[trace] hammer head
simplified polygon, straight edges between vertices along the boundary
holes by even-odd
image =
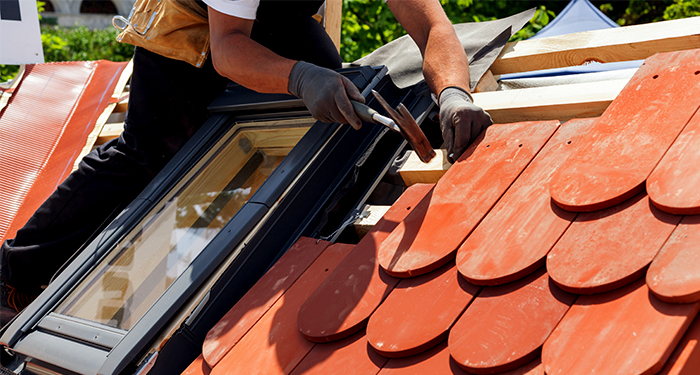
[[[389,115],[396,123],[400,129],[400,134],[408,141],[419,157],[422,162],[428,163],[436,154],[425,135],[416,122],[412,115],[401,102],[395,111],[376,90],[372,90],[372,93]]]

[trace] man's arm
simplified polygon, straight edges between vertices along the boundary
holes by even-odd
[[[288,85],[290,72],[297,61],[291,60],[278,55],[254,41],[250,37],[254,21],[228,15],[217,11],[209,7],[209,17],[212,61],[218,73],[244,86],[259,92],[270,93],[288,93]]]
[[[451,23],[437,0],[387,0],[387,5],[399,22],[418,46],[423,56],[423,75],[432,91],[437,94],[447,87],[454,86],[459,87],[468,91],[470,82],[468,64],[468,59]]]
[[[474,105],[470,92],[470,83],[468,59],[451,23],[437,0],[387,0],[387,4],[397,19],[417,45],[423,56],[423,75],[431,90],[438,95],[438,101],[440,108],[440,126],[447,150],[449,160],[453,162],[458,158],[481,132],[492,123],[490,116],[478,106]]]
[[[331,70],[307,63],[288,59],[278,55],[250,38],[254,21],[225,14],[209,7],[209,18],[212,62],[218,73],[246,87],[259,92],[270,93],[291,93],[302,99],[314,118],[326,122],[348,123],[358,129],[361,125],[361,121],[355,112],[349,98],[364,103],[364,99],[358,89],[345,77]]]

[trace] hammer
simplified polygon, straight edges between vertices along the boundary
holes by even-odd
[[[351,101],[356,112],[362,120],[372,123],[378,123],[386,126],[392,130],[401,134],[404,139],[408,141],[422,162],[428,163],[436,154],[429,142],[427,138],[405,106],[401,102],[395,111],[376,90],[372,90],[373,95],[387,112],[391,118],[379,114],[378,112],[364,104],[355,101]]]

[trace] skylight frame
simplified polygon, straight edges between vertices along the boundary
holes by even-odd
[[[62,321],[60,329],[56,318],[62,317],[49,314],[62,299],[94,266],[153,206],[169,189],[233,124],[254,120],[286,120],[310,116],[301,101],[290,96],[271,96],[252,93],[249,102],[219,105],[215,102],[210,109],[215,114],[134,202],[88,244],[50,285],[48,289],[5,330],[0,340],[19,355],[19,361],[30,360],[35,364],[60,369],[61,373],[83,372],[120,373],[148,357],[147,348],[178,314],[179,310],[196,292],[196,285],[176,282],[132,329],[119,338],[119,332],[94,330],[95,336],[83,333],[81,337],[65,338],[66,328],[82,327],[80,321]],[[244,258],[264,258],[251,275],[245,263],[233,263],[222,277],[234,278],[214,287],[209,292],[227,288],[247,277],[251,283],[233,287],[242,295],[282,252],[260,252],[259,248],[270,247],[270,241],[283,250],[292,244],[298,236],[314,233],[320,213],[358,160],[371,151],[375,138],[386,135],[386,128],[368,126],[358,132],[345,125],[316,123],[301,141],[304,145],[294,148],[280,166],[226,227],[236,233],[218,236],[208,245],[231,251],[237,244],[254,249]],[[386,68],[352,68],[347,74],[360,76],[352,78],[363,89],[365,96],[380,83],[394,95],[396,90],[385,75]],[[279,220],[302,220],[296,228],[286,228],[283,238],[271,240],[268,234],[280,226],[275,217],[257,228],[262,232],[245,244],[240,244],[246,235],[272,207],[280,211]],[[203,310],[198,307],[186,321],[195,324],[204,316],[211,320],[217,314],[222,315],[221,306],[205,302]],[[62,343],[43,350],[37,353],[37,343],[48,339]],[[207,258],[199,257],[203,264],[219,264],[223,255]],[[311,199],[301,194],[310,188],[321,193]],[[92,359],[75,358],[75,353],[84,353],[87,349]],[[208,270],[198,274],[198,285],[207,278]],[[269,103],[276,101],[282,103],[279,108]],[[290,182],[299,178],[298,184],[290,186]],[[95,369],[96,363],[102,363],[101,369]],[[276,208],[281,198],[285,202]],[[402,139],[395,133],[394,138]]]

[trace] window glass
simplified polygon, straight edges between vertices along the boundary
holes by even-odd
[[[129,330],[177,278],[181,276],[188,266],[255,192],[313,124],[311,119],[291,120],[237,125],[216,144],[103,260],[58,307],[55,312],[108,325],[112,327]]]

